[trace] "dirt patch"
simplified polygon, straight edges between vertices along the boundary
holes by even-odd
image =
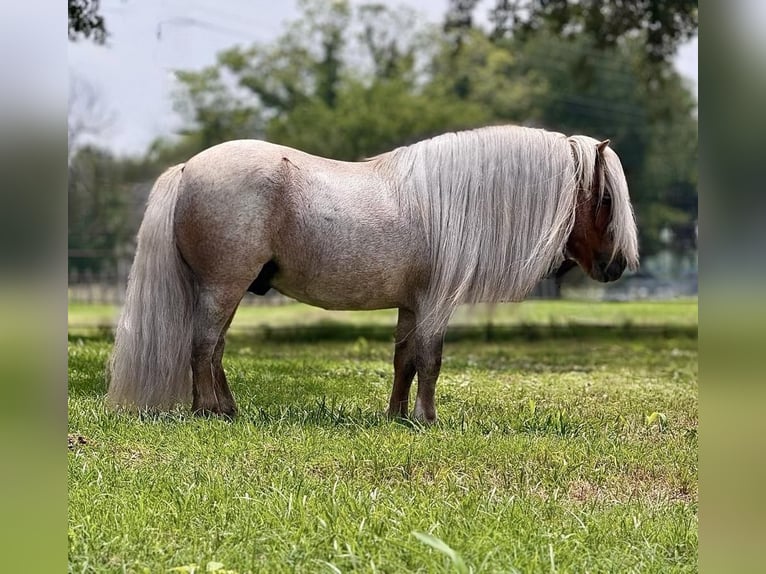
[[[68,449],[73,450],[77,447],[83,446],[89,444],[89,442],[87,438],[79,434],[68,434]]]
[[[678,502],[693,503],[697,502],[697,496],[696,487],[681,481],[643,471],[634,472],[629,475],[617,476],[607,484],[597,484],[587,480],[580,479],[572,481],[569,485],[567,494],[571,500],[581,503],[595,502],[616,503],[623,503],[636,499],[654,502]]]

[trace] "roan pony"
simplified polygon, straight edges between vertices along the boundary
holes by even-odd
[[[246,290],[263,294],[271,288],[305,303],[329,309],[365,309],[398,308],[394,358],[394,381],[388,409],[389,417],[407,417],[411,382],[419,376],[412,418],[425,422],[436,420],[435,387],[440,370],[444,334],[451,314],[460,303],[519,301],[547,274],[566,260],[576,261],[592,278],[604,282],[618,279],[626,267],[638,265],[637,233],[626,181],[618,156],[604,141],[522,127],[498,126],[442,135],[359,162],[334,161],[263,141],[241,140],[218,144],[160,175],[149,197],[110,363],[109,403],[134,410],[163,410],[190,401],[193,413],[235,416],[236,406],[222,366],[225,333]]]

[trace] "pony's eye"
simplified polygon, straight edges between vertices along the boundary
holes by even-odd
[[[612,198],[610,194],[606,193],[602,196],[601,203],[604,205],[611,205],[612,201]]]

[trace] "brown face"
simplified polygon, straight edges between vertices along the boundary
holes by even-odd
[[[620,254],[616,254],[612,259],[613,242],[608,230],[612,213],[612,200],[609,188],[605,189],[600,202],[599,199],[599,190],[605,180],[603,165],[599,158],[596,163],[592,190],[580,189],[579,194],[574,226],[566,245],[566,253],[568,258],[576,261],[589,276],[601,282],[614,281],[621,276],[626,266],[626,259]]]

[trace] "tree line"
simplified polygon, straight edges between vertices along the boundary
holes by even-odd
[[[697,212],[697,135],[696,100],[669,60],[680,43],[697,32],[697,2],[650,0],[605,5],[594,0],[534,0],[510,2],[498,0],[485,16],[490,25],[478,26],[477,0],[450,0],[441,26],[426,25],[411,9],[379,3],[352,4],[346,0],[302,0],[300,16],[288,25],[274,42],[234,47],[217,55],[215,64],[205,69],[178,71],[174,107],[184,120],[184,129],[174,136],[157,139],[141,158],[123,158],[93,147],[81,147],[70,160],[70,249],[107,251],[122,248],[132,240],[138,218],[124,216],[136,200],[130,196],[135,184],[155,177],[161,170],[221,141],[240,138],[260,138],[336,159],[357,160],[446,131],[503,123],[527,125],[609,139],[622,158],[638,217],[642,253],[646,256],[666,247],[685,251],[693,246]]]

